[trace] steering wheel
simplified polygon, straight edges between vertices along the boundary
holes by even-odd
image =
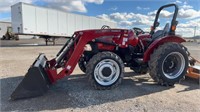
[[[133,29],[137,36],[140,34],[144,34],[145,33],[142,29],[135,27]]]
[[[104,25],[100,28],[103,29],[107,29],[105,28],[110,29],[112,28],[108,27],[110,26]]]

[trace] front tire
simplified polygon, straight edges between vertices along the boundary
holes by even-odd
[[[182,45],[172,42],[171,43],[167,43],[160,46],[159,47],[159,48],[154,51],[150,58],[149,65],[150,73],[149,73],[153,80],[157,82],[162,85],[168,86],[172,86],[177,82],[184,78],[185,74],[187,73],[188,63],[188,57],[186,52],[182,46]]]
[[[89,77],[89,81],[94,88],[100,90],[112,89],[112,88],[116,87],[120,84],[123,77],[124,69],[124,65],[122,61],[119,56],[111,52],[100,52],[92,57],[89,61],[87,65],[86,73]]]

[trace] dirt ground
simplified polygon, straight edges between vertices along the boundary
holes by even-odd
[[[0,102],[1,111],[73,111],[94,112],[98,111],[103,112],[109,111],[118,112],[158,112],[173,112],[177,111],[182,112],[200,112],[200,87],[197,80],[187,79],[174,86],[176,87],[163,87],[158,85],[154,83],[148,74],[144,75],[138,75],[133,72],[127,68],[124,79],[121,85],[115,89],[111,90],[107,90],[103,91],[95,90],[91,87],[86,76],[82,73],[77,66],[72,75],[61,80],[57,81],[57,83],[51,86],[48,92],[44,95],[39,97],[28,99],[13,101],[9,100],[10,96],[13,91],[23,78],[28,69],[40,52],[41,53],[45,53],[48,58],[49,59],[53,58],[62,46],[61,45],[53,46],[44,46],[42,42],[41,45],[37,46],[29,45],[20,44],[20,41],[16,42],[6,41],[1,41],[1,45],[4,46],[0,48],[0,70],[1,104]],[[192,55],[198,59],[200,59],[200,45],[197,44],[185,43]],[[15,43],[14,47],[11,46]]]

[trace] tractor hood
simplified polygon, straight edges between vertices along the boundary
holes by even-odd
[[[87,33],[104,33],[115,32],[119,32],[121,34],[123,31],[125,33],[129,31],[129,29],[90,29],[88,30],[82,30],[74,32],[76,33],[84,33],[82,34]]]

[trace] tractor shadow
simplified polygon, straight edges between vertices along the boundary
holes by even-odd
[[[183,90],[176,92],[179,93],[189,91],[197,89],[200,89],[200,79],[196,79],[188,77],[186,77],[184,81],[183,80],[181,84],[186,86],[187,87]]]
[[[122,100],[136,98],[145,95],[147,95],[167,90],[168,90],[172,87],[166,87],[160,86],[152,82],[152,81],[148,75],[138,75],[132,72],[127,72],[129,73],[126,73],[123,81],[121,85],[118,87],[114,89],[110,90],[95,90],[91,87],[87,77],[84,74],[80,74],[72,75],[61,80],[56,83],[57,84],[52,85],[48,92],[44,95],[39,97],[27,99],[13,101],[9,100],[9,98],[11,94],[19,83],[20,83],[23,78],[22,76],[18,77],[12,77],[8,78],[0,79],[1,85],[1,110],[4,111],[36,111],[51,110],[64,109],[71,108],[69,109],[78,108],[83,108],[94,105],[98,105],[111,102],[120,101]],[[182,81],[181,84],[186,85],[189,87],[186,91],[191,90],[199,89],[199,85],[186,80],[187,81]]]

